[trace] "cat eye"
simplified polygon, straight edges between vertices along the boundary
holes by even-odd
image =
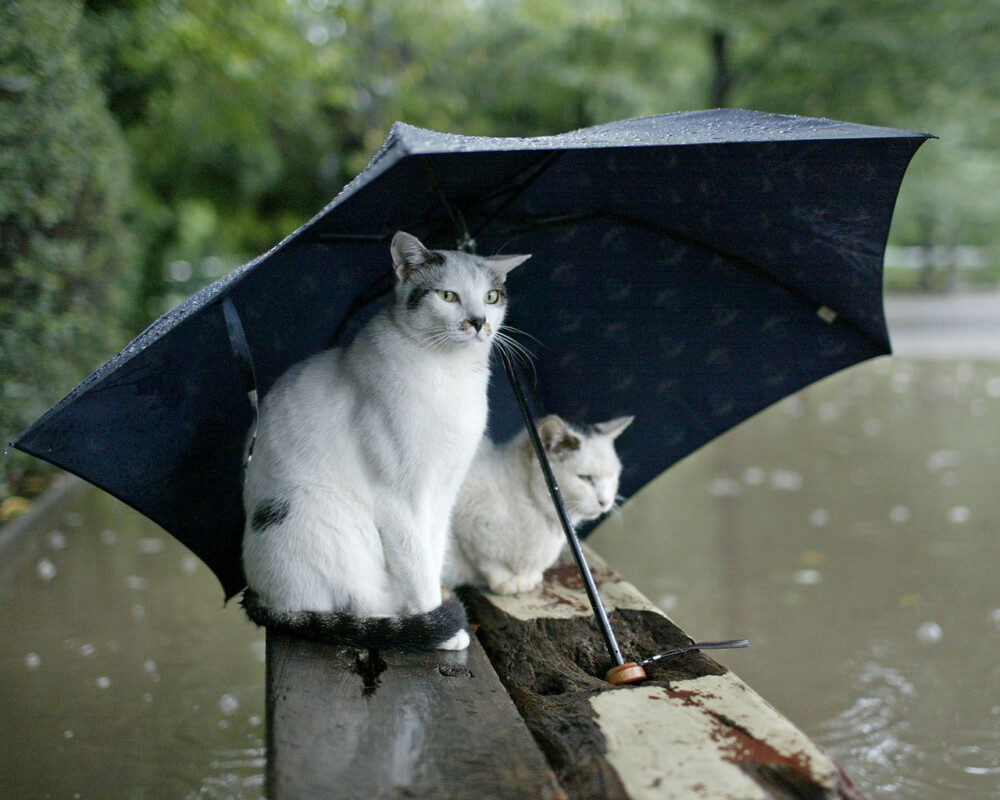
[[[594,479],[592,475],[578,475],[577,477],[582,481],[592,484],[594,483]]]
[[[496,304],[500,302],[504,296],[503,292],[497,289],[490,289],[484,297],[485,304]]]
[[[458,296],[455,292],[448,290],[440,290],[436,290],[438,295],[444,302],[449,303],[454,303],[458,301]]]

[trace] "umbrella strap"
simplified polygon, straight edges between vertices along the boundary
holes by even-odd
[[[226,296],[221,302],[229,338],[238,372],[249,400],[253,415],[252,431],[244,459],[244,481],[251,461],[258,431],[259,417],[257,383],[250,349],[240,316],[231,298]]]

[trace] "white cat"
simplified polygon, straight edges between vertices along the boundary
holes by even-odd
[[[427,250],[415,237],[399,231],[392,240],[391,250],[397,282],[392,301],[363,327],[349,346],[322,352],[290,368],[262,400],[257,438],[244,492],[246,519],[242,558],[249,587],[242,601],[252,621],[292,635],[372,647],[464,649],[469,642],[464,609],[454,597],[442,605],[441,572],[451,511],[486,424],[490,350],[505,313],[505,276],[529,256],[481,257],[459,252]]]
[[[566,538],[545,483],[542,471],[526,430],[507,443],[499,446],[484,436],[455,506],[444,574],[446,585],[485,584],[497,594],[512,594],[533,590],[542,580],[542,573],[557,560]],[[595,519],[608,511],[615,505],[621,468],[613,441],[633,422],[633,416],[623,417],[591,426],[574,427],[552,414],[538,424],[539,433],[573,524]]]

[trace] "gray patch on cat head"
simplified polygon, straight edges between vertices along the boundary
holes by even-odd
[[[262,501],[256,508],[251,519],[251,529],[258,533],[263,533],[268,529],[282,523],[287,517],[290,511],[290,502],[286,499],[270,499]]]

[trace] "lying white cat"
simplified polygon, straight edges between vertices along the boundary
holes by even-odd
[[[295,636],[374,647],[465,649],[469,644],[464,608],[454,597],[442,605],[441,572],[451,511],[486,424],[490,348],[505,315],[505,276],[529,256],[481,257],[455,251],[428,251],[415,237],[399,232],[390,245],[397,281],[393,301],[366,324],[349,346],[322,352],[287,370],[261,402],[258,435],[244,493],[246,524],[243,541],[243,562],[249,586],[242,601],[252,621]]]
[[[555,562],[566,539],[546,486],[542,472],[526,430],[504,445],[496,445],[487,437],[483,438],[452,515],[452,529],[445,561],[444,579],[447,586],[484,583],[497,594],[513,594],[532,590],[540,584],[543,572]],[[574,525],[597,518],[615,505],[621,468],[613,441],[629,426],[634,417],[622,417],[592,426],[574,427],[552,414],[539,422],[538,431]]]

